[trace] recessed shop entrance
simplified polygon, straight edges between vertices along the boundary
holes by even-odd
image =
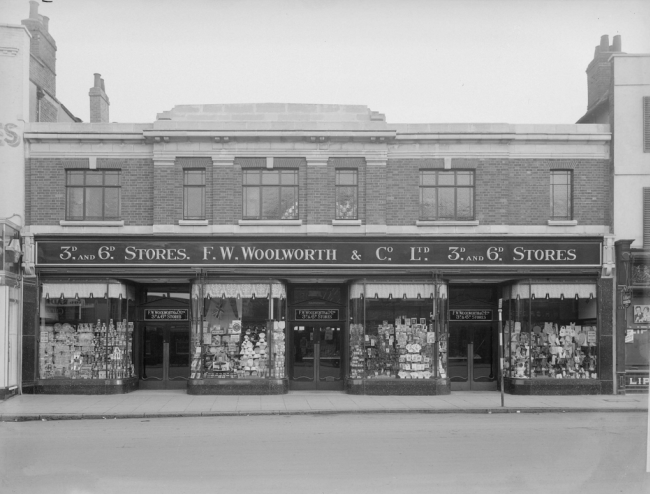
[[[287,351],[289,386],[291,390],[344,390],[344,384],[346,355],[344,344],[347,332],[347,285],[320,283],[312,284],[290,284],[288,288],[288,316]]]
[[[466,323],[450,323],[448,369],[452,390],[497,390],[497,376],[498,372],[495,351],[493,323],[477,322],[468,322]]]
[[[452,285],[449,289],[449,305],[448,375],[450,379],[452,391],[467,390],[497,390],[498,368],[498,318],[497,303],[498,289],[496,285],[488,284]]]
[[[141,326],[140,330],[141,336],[141,354],[140,358],[141,364],[139,389],[181,389],[186,388],[190,373],[190,348],[189,329],[187,324],[181,325],[167,323],[147,324]]]
[[[291,329],[291,351],[290,355],[291,371],[291,388],[297,390],[343,390],[343,384],[342,361],[341,357],[342,341],[342,329],[340,324],[322,323],[293,323]]]

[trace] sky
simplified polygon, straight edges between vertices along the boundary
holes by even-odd
[[[40,0],[39,13],[50,17],[49,30],[57,45],[57,97],[75,116],[89,122],[89,92],[95,72],[102,74],[110,101],[111,122],[153,122],[157,114],[181,104],[277,102],[366,105],[372,110],[385,114],[388,123],[456,123],[460,122],[551,123],[573,123],[587,111],[587,78],[585,72],[602,35],[621,35],[624,53],[650,53],[650,1],[620,0],[155,0]],[[0,23],[17,24],[30,13],[28,0],[0,0]]]

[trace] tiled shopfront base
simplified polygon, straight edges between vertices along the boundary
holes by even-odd
[[[504,378],[504,391],[509,394],[518,395],[590,395],[611,394],[604,389],[603,382],[599,380],[577,379],[520,379]]]
[[[59,380],[55,379],[37,380],[33,389],[33,394],[60,394],[83,395],[97,395],[120,394],[128,393],[138,389],[138,378],[128,378],[130,379],[106,380]]]
[[[346,391],[348,394],[365,395],[426,395],[430,396],[437,395],[449,395],[451,390],[449,379],[416,379],[410,380],[398,379],[348,379],[346,382]]]
[[[191,395],[271,395],[284,394],[288,393],[289,387],[287,379],[206,379],[202,380],[188,380],[187,393]]]

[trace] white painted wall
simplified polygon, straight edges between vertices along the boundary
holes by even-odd
[[[650,54],[634,55],[614,55],[612,60],[614,71],[614,174],[614,225],[616,239],[634,239],[632,248],[641,248],[643,235],[643,200],[642,189],[650,186],[650,153],[643,153],[643,96],[650,97]]]
[[[2,84],[0,91],[0,218],[6,218],[17,213],[22,218],[13,217],[12,222],[24,226],[25,185],[24,180],[24,167],[25,151],[23,137],[24,126],[29,119],[29,73],[30,51],[30,35],[24,26],[0,24],[0,80]]]

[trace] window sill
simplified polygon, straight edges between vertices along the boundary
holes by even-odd
[[[548,220],[548,226],[577,226],[578,223],[577,220]]]
[[[239,220],[238,222],[239,226],[302,226],[302,220]]]
[[[430,220],[417,220],[415,225],[419,227],[422,226],[466,226],[470,227],[479,226],[479,220],[457,221]]]
[[[124,220],[110,221],[74,221],[62,220],[59,222],[60,226],[69,227],[124,227]]]
[[[208,220],[179,220],[178,223],[179,226],[208,226]]]
[[[356,220],[351,220],[336,219],[332,220],[332,225],[335,226],[360,226],[362,225],[362,221],[358,219]]]

